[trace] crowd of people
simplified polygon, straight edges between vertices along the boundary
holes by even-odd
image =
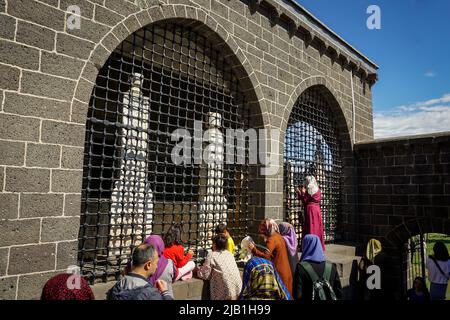
[[[194,253],[190,251],[186,252],[181,239],[182,231],[180,225],[175,224],[163,235],[151,235],[141,244],[133,248],[129,262],[125,268],[123,276],[107,293],[107,300],[174,300],[172,284],[195,277],[209,281],[210,300],[257,300],[261,299],[284,300],[337,300],[343,298],[342,287],[336,265],[326,260],[322,220],[320,209],[321,192],[314,177],[307,176],[305,186],[297,188],[298,197],[305,205],[305,216],[300,251],[298,247],[298,239],[293,226],[286,222],[277,223],[274,219],[265,219],[259,224],[258,232],[264,241],[264,247],[251,241],[248,248],[253,256],[245,265],[242,277],[235,258],[236,249],[232,235],[224,222],[216,226],[211,250],[202,265],[197,267],[192,260]],[[434,255],[430,256],[426,262],[431,283],[429,294],[424,279],[417,278],[412,289],[408,291],[408,300],[444,299],[450,274],[450,263],[448,250],[442,242],[437,242],[434,248]],[[46,300],[63,299],[94,299],[91,289],[85,280],[81,278],[81,287],[69,290],[66,285],[69,274],[62,274],[50,279],[43,288],[42,299]],[[382,274],[388,274],[386,256],[382,249],[380,241],[373,239],[368,244],[366,254],[359,264],[360,296],[364,296],[366,292],[367,268],[371,265],[379,266]],[[371,290],[369,299],[382,299],[387,293],[390,284],[387,277],[381,277],[383,290]]]

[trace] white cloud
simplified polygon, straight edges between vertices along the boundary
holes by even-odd
[[[430,133],[446,131],[450,131],[450,94],[447,94],[440,98],[397,107],[389,112],[374,114],[374,124],[375,138],[382,138]]]
[[[428,71],[423,75],[426,77],[430,77],[432,78],[436,76],[436,74],[432,71]]]

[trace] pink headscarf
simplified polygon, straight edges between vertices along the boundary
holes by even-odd
[[[168,263],[167,257],[166,259],[163,254],[165,248],[164,243],[161,237],[157,235],[151,235],[145,240],[144,244],[152,245],[156,250],[159,258],[156,271],[156,272],[148,278],[149,282],[153,285],[155,285],[155,283],[164,271]]]
[[[283,222],[279,224],[280,235],[281,234],[285,240],[286,244],[287,247],[291,256],[295,256],[297,253],[298,242],[294,227],[290,224],[286,222]]]

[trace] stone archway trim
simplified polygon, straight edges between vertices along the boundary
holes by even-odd
[[[290,116],[293,109],[297,100],[301,95],[304,91],[311,87],[320,85],[326,88],[333,97],[339,106],[338,127],[345,126],[345,133],[341,131],[341,134],[345,134],[345,137],[349,139],[347,140],[352,142],[350,134],[351,130],[351,126],[348,122],[341,107],[345,105],[343,101],[337,93],[333,88],[327,78],[323,76],[315,75],[316,76],[311,76],[301,81],[294,90],[290,97],[288,102],[284,109],[284,113],[281,128],[281,132],[286,132]]]
[[[266,104],[259,81],[250,62],[231,34],[215,19],[202,8],[183,4],[159,4],[139,11],[127,17],[115,25],[108,33],[104,35],[100,42],[96,44],[83,68],[81,73],[78,79],[71,105],[71,121],[85,125],[90,97],[99,71],[114,49],[132,33],[149,24],[174,18],[195,20],[201,22],[214,32],[221,38],[240,63],[240,67],[245,71],[241,75],[240,80],[247,79],[249,84],[244,92],[252,90],[256,97],[257,101],[248,101],[258,103],[260,107],[260,115],[262,118],[264,126],[269,125],[269,119]]]

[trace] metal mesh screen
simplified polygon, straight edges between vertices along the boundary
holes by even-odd
[[[340,194],[341,162],[338,130],[332,113],[325,97],[320,93],[319,88],[314,87],[305,91],[298,99],[291,113],[285,137],[284,162],[284,181],[285,215],[295,228],[300,242],[301,237],[304,213],[304,205],[297,199],[296,187],[304,184],[305,176],[310,175],[315,176],[322,192],[321,209],[324,227],[324,240],[328,243],[332,242],[335,238],[336,221],[340,203]]]
[[[239,238],[247,233],[248,152],[246,147],[244,164],[187,164],[175,164],[170,156],[177,141],[172,141],[171,134],[177,129],[187,129],[194,136],[195,121],[200,124],[200,129],[217,128],[225,135],[225,129],[246,129],[248,125],[248,111],[232,69],[224,59],[224,53],[218,51],[213,43],[194,28],[173,23],[151,25],[132,34],[114,51],[99,73],[92,95],[87,119],[82,198],[81,223],[79,239],[79,261],[82,273],[96,279],[100,277],[117,276],[128,258],[131,246],[141,243],[150,234],[163,234],[173,222],[182,223],[182,239],[186,247],[194,251],[198,260],[205,256],[205,250],[210,248],[214,228],[220,222],[227,222],[233,236]],[[198,144],[192,142],[192,154],[201,153],[208,144],[204,141]]]
[[[426,280],[426,270],[427,246],[427,234],[420,234],[410,238],[405,246],[406,259],[407,260],[403,262],[406,264],[406,286],[404,289],[408,289],[413,287],[414,281],[416,277],[421,277]]]

